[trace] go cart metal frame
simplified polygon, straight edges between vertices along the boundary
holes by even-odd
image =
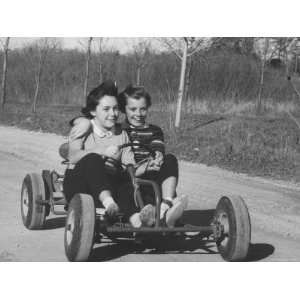
[[[156,182],[135,177],[136,166],[127,165],[126,170],[129,174],[134,191],[134,201],[140,209],[144,206],[143,198],[140,191],[140,187],[146,185],[152,187],[155,196],[156,218],[154,227],[133,228],[129,223],[123,221],[123,214],[118,215],[117,221],[111,222],[104,213],[97,214],[93,197],[86,194],[75,194],[68,206],[68,212],[56,208],[67,205],[62,189],[63,175],[59,175],[56,171],[43,170],[41,174],[33,173],[26,175],[23,181],[21,196],[21,214],[24,225],[29,229],[42,229],[45,224],[46,217],[51,213],[55,215],[67,215],[64,236],[65,253],[69,261],[88,261],[94,245],[100,235],[111,236],[115,237],[129,235],[134,238],[137,233],[146,237],[164,236],[176,233],[177,235],[194,232],[200,240],[205,236],[208,242],[216,242],[217,249],[225,261],[241,261],[247,258],[251,235],[251,228],[250,219],[247,207],[243,199],[239,196],[222,196],[217,205],[213,219],[209,226],[199,226],[183,224],[170,228],[161,225],[160,214],[161,196],[160,189]],[[139,144],[148,150],[153,157],[155,153],[145,145]],[[133,142],[120,147],[136,146]]]

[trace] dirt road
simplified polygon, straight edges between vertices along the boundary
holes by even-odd
[[[249,209],[252,226],[252,234],[249,260],[256,261],[300,261],[300,185],[290,183],[253,178],[202,165],[180,162],[180,176],[179,193],[184,193],[190,195],[190,201],[188,209],[184,217],[196,221],[207,221],[210,217],[220,196],[226,194],[240,194],[245,200]],[[0,127],[0,261],[66,261],[63,244],[64,218],[50,216],[47,221],[45,230],[35,231],[29,231],[23,225],[21,220],[19,203],[21,183],[26,173],[39,172],[43,169],[54,169],[63,172],[57,150],[59,145],[65,140],[60,136],[38,132],[31,132],[11,127]],[[112,244],[108,242],[95,246],[93,260],[97,261],[103,259],[121,261],[222,261],[214,244],[201,245],[192,242],[184,245],[175,243],[168,245],[167,253],[162,253],[157,250],[149,249],[142,252],[136,251],[136,247],[131,243],[119,245]]]

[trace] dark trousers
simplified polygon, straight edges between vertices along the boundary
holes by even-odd
[[[63,185],[64,192],[67,202],[69,203],[74,195],[78,193],[82,193],[91,195],[95,202],[96,207],[102,207],[102,204],[99,199],[99,196],[102,191],[107,190],[111,191],[113,197],[119,207],[121,212],[128,216],[129,216],[138,210],[137,209],[132,198],[133,193],[133,189],[126,172],[109,172],[105,165],[105,161],[99,154],[92,153],[85,156],[75,165],[74,169],[66,169]]]
[[[166,154],[164,157],[164,161],[159,171],[150,171],[141,176],[142,179],[146,179],[151,180],[156,182],[160,188],[164,180],[170,177],[175,177],[178,181],[179,174],[178,161],[176,157],[172,154]],[[149,200],[144,202],[149,203],[153,204],[154,198],[154,193],[152,188],[147,186],[141,187],[142,197]],[[150,202],[149,199],[153,199]]]

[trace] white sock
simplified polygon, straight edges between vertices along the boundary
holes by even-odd
[[[161,220],[163,218],[166,211],[170,208],[169,205],[163,202],[161,203],[160,212],[160,216]]]
[[[106,197],[102,202],[103,206],[107,209],[110,205],[115,203],[114,199],[110,196]]]
[[[142,223],[141,222],[139,213],[134,213],[129,219],[130,223],[132,226],[137,228],[142,226]]]

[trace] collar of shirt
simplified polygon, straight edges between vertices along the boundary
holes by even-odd
[[[97,125],[94,120],[91,120],[92,125],[93,129],[93,132],[98,136],[101,138],[107,137],[111,137],[113,135],[111,131],[103,132]]]

